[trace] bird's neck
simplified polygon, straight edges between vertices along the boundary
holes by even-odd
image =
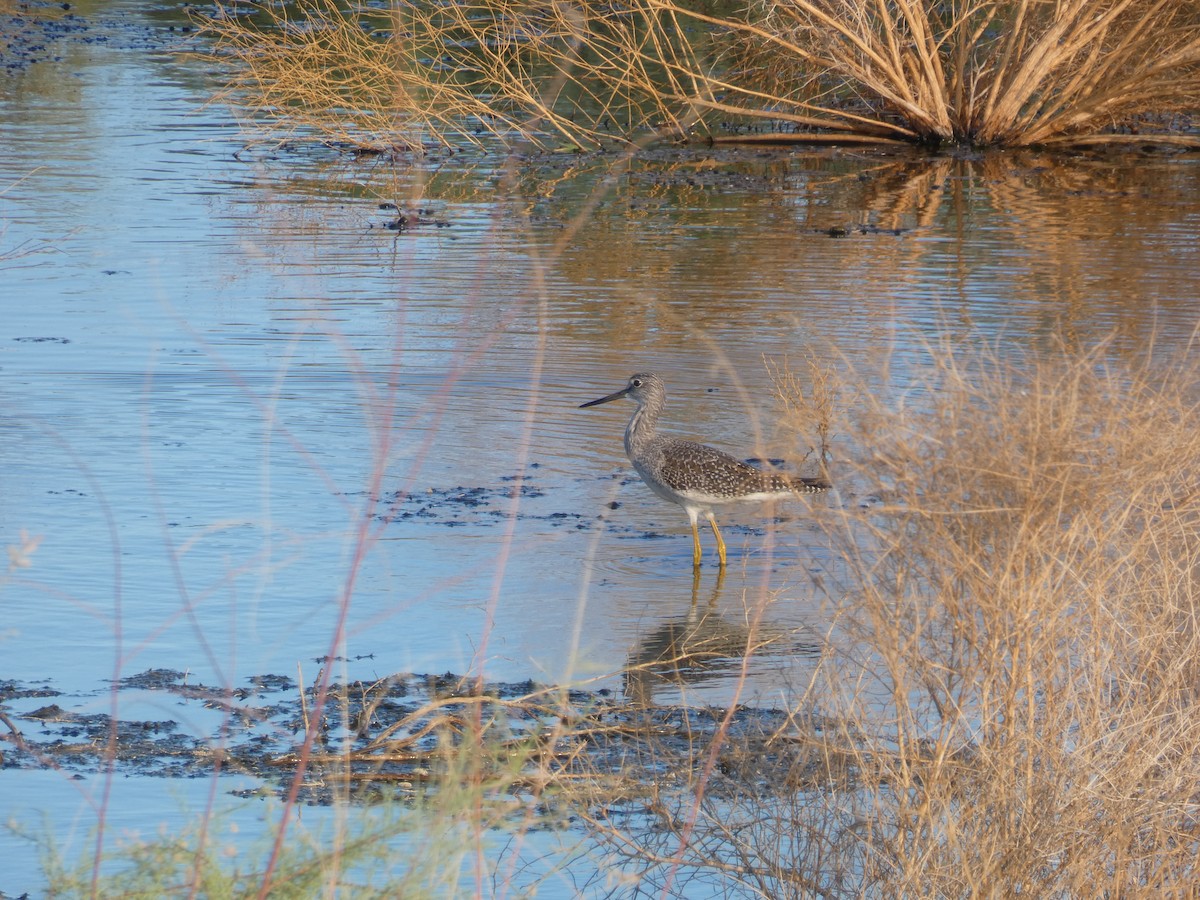
[[[656,427],[662,404],[651,400],[638,406],[630,420],[625,432],[624,441],[627,454],[631,459],[640,454],[641,450],[656,436]]]

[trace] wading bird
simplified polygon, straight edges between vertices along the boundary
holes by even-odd
[[[713,507],[732,503],[783,499],[799,493],[817,493],[831,488],[829,480],[817,477],[798,477],[762,471],[717,449],[696,442],[657,435],[657,423],[665,405],[666,393],[663,380],[654,373],[637,373],[630,377],[625,387],[607,396],[582,404],[580,408],[592,407],[626,397],[636,402],[637,406],[626,429],[624,439],[626,453],[642,480],[659,496],[683,507],[689,517],[694,539],[693,565],[697,569],[701,563],[701,547],[697,524],[700,513],[706,517],[715,536],[721,568],[726,567],[726,547],[716,522]]]

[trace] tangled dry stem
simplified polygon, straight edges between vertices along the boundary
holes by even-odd
[[[1015,146],[1152,140],[1200,147],[1186,117],[1200,106],[1200,12],[1172,0],[953,0],[944,4],[919,0],[756,0],[737,10],[665,0],[626,0],[618,5],[562,0],[536,4],[513,0],[434,4],[397,0],[383,10],[325,0],[301,0],[289,5],[260,4],[252,17],[222,9],[204,25],[217,39],[216,57],[236,62],[226,94],[258,119],[358,146],[421,148],[426,141],[479,143],[489,137],[580,146],[699,131],[720,137],[725,127],[756,121],[799,140],[829,138]]]
[[[1200,447],[1195,431],[1195,364],[1106,366],[1100,351],[1037,362],[959,355],[943,346],[927,388],[938,401],[930,414],[897,414],[879,406],[864,420],[859,445],[873,449],[854,474],[875,486],[887,504],[843,519],[835,537],[846,561],[837,644],[857,666],[828,668],[820,692],[833,721],[848,723],[862,750],[859,789],[832,805],[867,830],[871,852],[860,859],[872,883],[893,885],[899,896],[999,893],[1161,895],[1183,892],[1196,873],[1200,714],[1196,713],[1200,544],[1194,478]]]

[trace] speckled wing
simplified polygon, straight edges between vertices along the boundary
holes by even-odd
[[[793,492],[816,492],[829,488],[828,482],[818,478],[801,479],[775,473],[767,473],[712,447],[688,441],[672,440],[662,446],[660,479],[674,491],[681,493],[696,493],[723,500],[752,499],[762,495],[781,495]]]

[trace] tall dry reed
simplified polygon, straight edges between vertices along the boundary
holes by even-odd
[[[856,473],[887,493],[883,508],[846,517],[840,535],[847,561],[838,638],[845,660],[825,671],[827,706],[843,718],[859,749],[862,784],[851,807],[872,851],[862,858],[869,879],[908,895],[992,894],[1145,895],[1184,890],[1195,878],[1200,768],[1200,631],[1196,623],[1200,602],[1200,504],[1195,362],[1110,366],[1099,351],[1044,360],[956,355],[945,347],[936,354],[936,377],[927,386],[931,412],[916,414],[874,408],[858,440],[872,451]]]

